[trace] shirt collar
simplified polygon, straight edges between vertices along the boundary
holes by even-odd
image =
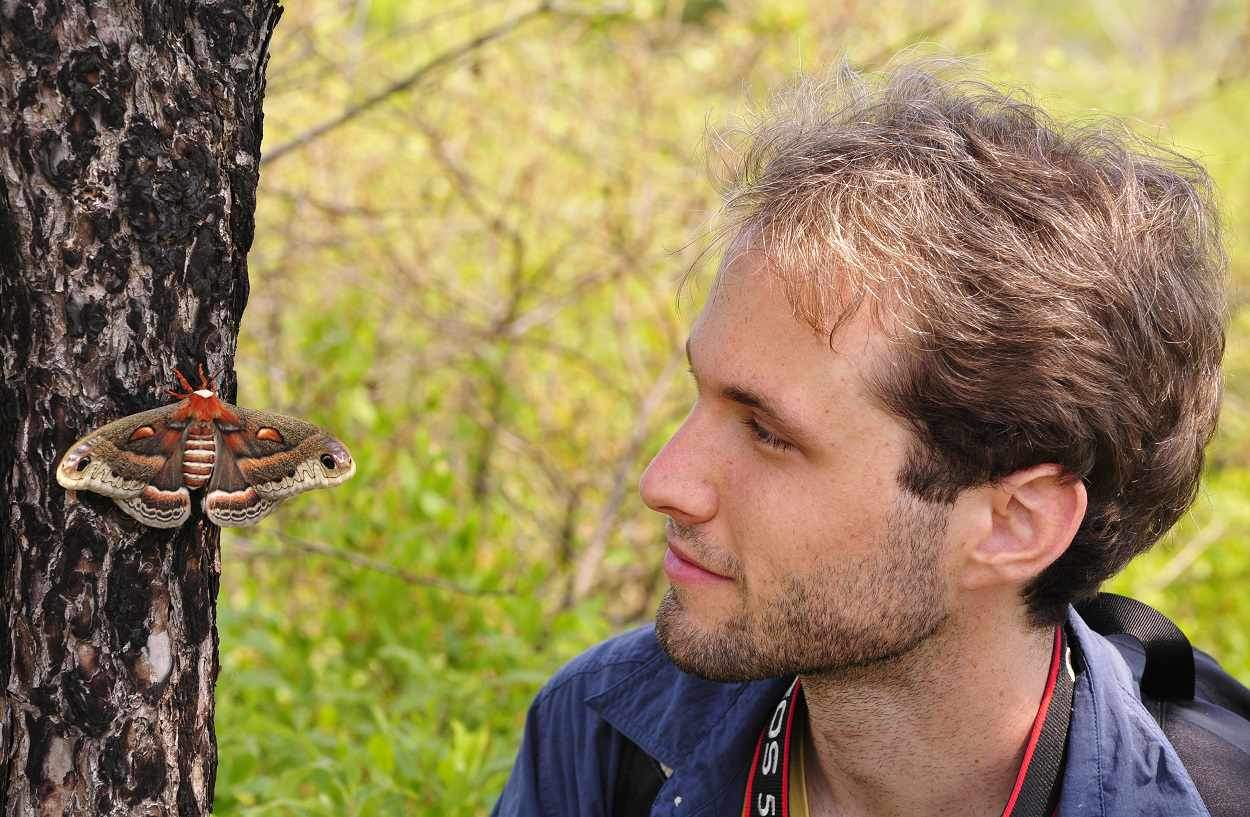
[[[657,802],[681,800],[669,813],[693,817],[740,798],[757,734],[792,679],[723,684],[701,680],[678,670],[658,646],[650,658],[607,688],[588,697],[585,703],[622,734],[674,772],[657,797]],[[1077,679],[1059,813],[1119,817],[1154,815],[1173,817],[1210,817],[1193,783],[1161,729],[1143,707],[1130,669],[1112,644],[1092,631],[1071,607],[1067,622],[1083,656],[1084,670]]]
[[[675,814],[687,817],[716,812],[719,804],[736,799],[735,812],[740,805],[745,776],[759,729],[788,686],[786,678],[743,683],[718,683],[705,681],[678,670],[658,646],[654,657],[606,689],[585,699],[586,704],[646,753],[674,771],[657,796],[657,802],[668,801]]]

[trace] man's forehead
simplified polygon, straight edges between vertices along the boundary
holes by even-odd
[[[741,234],[730,243],[722,257],[709,289],[707,301],[711,302],[717,298],[725,287],[740,285],[757,286],[763,285],[780,288],[781,283],[772,272],[769,260],[765,253],[746,234]]]
[[[739,231],[729,243],[721,259],[708,293],[708,301],[717,298],[725,287],[744,283],[747,287],[781,293],[789,304],[794,318],[834,341],[842,324],[866,316],[871,321],[863,327],[883,330],[888,340],[897,340],[907,333],[903,329],[908,321],[893,313],[901,309],[901,293],[883,279],[880,272],[870,273],[835,255],[816,254],[796,258],[782,246],[768,240],[764,232],[754,227],[746,227]]]
[[[767,254],[748,239],[741,237],[730,245],[710,286],[706,302],[696,322],[696,326],[708,317],[709,310],[731,310],[740,321],[749,321],[763,310],[776,311],[778,305],[784,303],[796,331],[821,341],[832,355],[846,355],[861,360],[871,355],[884,355],[892,344],[888,316],[872,302],[844,303],[839,294],[810,291],[802,304],[796,303],[799,287],[789,285],[776,271]],[[822,321],[813,321],[804,316],[815,308],[825,313]],[[832,330],[823,332],[822,325],[833,326]]]
[[[838,405],[871,403],[879,405],[873,385],[891,363],[888,343],[866,309],[848,316],[831,336],[819,332],[797,316],[782,287],[770,273],[759,251],[745,250],[722,269],[693,328],[687,346],[696,375],[714,380],[719,387],[740,388],[768,399],[781,408],[790,408],[808,414]]]

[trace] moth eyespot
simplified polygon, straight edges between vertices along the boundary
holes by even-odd
[[[256,434],[257,439],[270,441],[278,443],[283,443],[284,439],[281,434],[277,429],[270,427],[261,427]]]
[[[85,456],[78,461],[76,465],[76,470],[80,472],[86,469],[91,463],[91,459],[89,456]]]
[[[293,478],[295,476],[296,472],[293,468],[287,472],[286,476],[289,478]]]
[[[323,454],[320,458],[321,463],[327,470],[334,470],[336,466],[335,460],[328,454]]]
[[[153,427],[149,426],[141,426],[132,432],[129,438],[131,442],[151,437],[155,435],[155,431]]]

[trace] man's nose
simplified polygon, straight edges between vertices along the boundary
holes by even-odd
[[[651,461],[641,477],[639,488],[642,499],[651,509],[666,515],[683,524],[698,524],[710,520],[717,512],[718,497],[710,473],[711,462],[707,441],[700,438],[696,414],[693,410],[683,424]]]

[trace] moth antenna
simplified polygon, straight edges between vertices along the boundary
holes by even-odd
[[[190,383],[177,367],[174,372],[179,382],[183,388],[188,393],[194,390]]]
[[[207,377],[204,370],[203,364],[198,364],[198,372],[200,379],[199,389],[207,389],[215,391],[214,385]]]

